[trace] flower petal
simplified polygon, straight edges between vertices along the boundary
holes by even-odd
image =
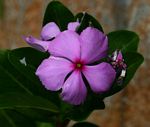
[[[81,73],[80,71],[74,71],[66,81],[63,86],[61,96],[63,100],[71,104],[75,105],[79,105],[84,102],[87,94],[87,90],[84,83],[82,78]]]
[[[85,61],[89,64],[90,63],[97,62],[95,61],[99,60],[107,55],[108,45],[108,41],[107,36],[102,33],[102,32],[95,28],[89,27],[88,27],[81,33],[80,37],[82,41],[81,48],[81,59]]]
[[[63,32],[62,32],[51,42],[53,43],[50,43],[48,51],[54,56],[64,57],[69,59],[73,61],[77,59],[80,59],[80,45],[79,36],[76,32],[68,30]]]
[[[103,62],[103,63],[93,66],[85,66],[85,70],[84,68],[83,73],[88,81],[92,90],[97,93],[105,92],[109,90],[112,85],[113,81],[115,80],[116,74],[115,70],[114,70],[110,64]]]
[[[78,22],[70,22],[68,25],[68,30],[76,31],[77,27],[81,24]]]
[[[56,91],[60,89],[61,89],[62,86],[64,82],[64,80],[68,73],[72,71],[71,64],[73,64],[69,61],[63,58],[61,58],[50,56],[52,57],[50,57],[42,62],[40,66],[38,68],[36,72],[37,77],[38,76],[42,83],[45,87],[45,88],[49,90]]]
[[[60,30],[58,26],[53,22],[51,22],[47,24],[42,28],[41,35],[42,39],[46,41],[47,40],[52,39],[52,38],[57,36],[60,32]]]
[[[36,49],[40,51],[45,52],[49,49],[48,48],[50,41],[42,41],[35,38],[31,36],[27,36],[29,37],[24,37],[24,40],[31,46]]]
[[[121,51],[119,51],[117,58],[118,61],[122,61],[123,59],[123,57]]]

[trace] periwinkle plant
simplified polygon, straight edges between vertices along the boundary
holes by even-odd
[[[143,61],[143,57],[137,51],[139,39],[137,34],[133,32],[125,30],[116,31],[105,34],[102,27],[96,19],[87,13],[80,13],[74,16],[64,5],[57,1],[52,1],[47,7],[43,22],[40,39],[35,38],[31,36],[24,37],[24,40],[34,48],[20,48],[12,50],[4,50],[0,52],[0,72],[1,70],[0,79],[1,79],[0,86],[0,122],[2,126],[17,127],[41,127],[45,126],[54,127],[66,127],[71,119],[80,123],[73,124],[73,127],[96,127],[97,125],[85,122],[81,122],[87,118],[94,109],[104,109],[105,105],[103,99],[116,93],[125,87],[133,77],[136,71]],[[6,116],[10,117],[13,124],[7,121]],[[23,60],[25,64],[21,61]]]

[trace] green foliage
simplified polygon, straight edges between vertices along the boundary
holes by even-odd
[[[34,109],[38,109],[56,113],[58,112],[58,108],[53,104],[49,101],[43,98],[37,96],[33,96],[28,94],[22,93],[24,94],[20,93],[12,93],[14,92],[0,95],[0,109],[12,109],[16,108],[20,109],[20,108],[22,109],[23,108],[27,109],[25,108],[29,109],[27,108],[31,109],[29,108]]]
[[[33,117],[35,121],[48,121],[53,120],[54,113],[56,117],[59,111],[58,106],[59,101],[57,93],[52,93],[44,89],[40,83],[35,75],[35,68],[39,63],[40,65],[41,60],[47,57],[47,55],[43,55],[43,54],[31,48],[23,48],[19,49],[16,49],[11,51],[5,50],[7,51],[0,51],[0,72],[1,70],[0,77],[0,110],[6,111],[5,110],[11,111],[14,110],[19,113],[20,117],[26,116],[29,119],[33,119]],[[20,58],[24,58],[25,57],[26,59],[26,65],[20,62]],[[27,76],[31,76],[33,78],[32,80]],[[1,114],[2,117],[5,114]],[[27,69],[29,71],[24,71]],[[11,117],[12,121],[13,122],[14,121]],[[8,126],[4,124],[6,127]],[[48,118],[45,117],[48,116]]]
[[[129,52],[135,52],[137,51],[139,42],[139,38],[137,34],[131,31],[123,30],[118,30],[120,31],[115,31],[111,32],[108,34],[109,46],[109,53],[112,53],[114,50],[119,49],[124,53]]]
[[[124,60],[125,58],[125,62],[127,65],[127,73],[125,78],[123,82],[124,83],[120,85],[115,82],[114,83],[111,89],[107,92],[101,95],[104,97],[110,96],[118,92],[124,88],[130,81],[133,77],[135,73],[139,67],[143,62],[144,60],[143,56],[138,53],[137,52],[139,42],[139,38],[137,34],[131,31],[123,30],[118,30],[120,31],[115,31],[108,34],[109,46],[109,53],[111,53],[115,51],[117,49],[121,50],[123,54]]]
[[[80,22],[80,26],[78,27],[77,32],[80,33],[87,27],[92,26],[90,27],[94,27],[98,29],[103,32],[103,28],[102,27],[99,23],[94,17],[87,13],[79,13],[75,16],[76,20]]]
[[[127,52],[124,56],[126,64],[127,64],[127,73],[125,78],[123,82],[124,83],[120,85],[115,82],[110,90],[111,91],[109,91],[104,94],[101,95],[104,97],[110,96],[120,91],[126,86],[127,86],[130,81],[133,77],[135,73],[139,67],[143,62],[144,60],[143,56],[138,53],[134,52]]]
[[[36,123],[30,119],[25,116],[21,115],[20,113],[13,110],[0,110],[0,126],[3,127],[36,127]]]
[[[98,109],[104,109],[105,105],[103,99],[116,93],[123,89],[129,82],[133,77],[136,71],[142,63],[144,59],[137,51],[139,40],[138,35],[133,32],[125,30],[121,30],[119,31],[115,31],[108,34],[109,46],[109,54],[110,54],[117,49],[120,49],[123,53],[124,58],[127,65],[127,74],[125,79],[122,85],[118,85],[115,81],[112,87],[109,91],[100,95],[97,95],[88,90],[88,95],[85,103],[79,106],[75,106],[67,104],[61,101],[59,97],[60,92],[52,92],[45,89],[35,74],[37,68],[43,60],[50,56],[46,53],[42,53],[31,48],[22,48],[11,50],[0,51],[0,114],[0,122],[1,126],[6,127],[55,127],[57,122],[61,122],[62,123],[69,120],[81,121],[87,118],[93,110]],[[57,1],[52,1],[47,7],[44,17],[43,24],[44,25],[50,22],[55,22],[59,27],[62,31],[67,29],[68,23],[74,21],[78,20],[80,23],[80,25],[76,31],[80,34],[86,27],[91,26],[96,28],[103,32],[103,28],[95,18],[90,15],[86,13],[79,13],[74,17],[72,13],[63,5]],[[76,123],[73,127],[97,127],[96,125],[85,122],[80,123]]]
[[[74,21],[74,17],[72,13],[68,10],[69,9],[64,6],[64,5],[57,1],[52,1],[52,3],[51,1],[47,7],[44,17],[43,24],[43,26],[48,23],[50,22],[54,22],[58,25],[61,30],[62,31],[67,29],[67,26],[69,22],[73,22]]]
[[[20,82],[24,83],[24,84],[28,90],[35,94],[39,96],[42,96],[48,99],[50,99],[54,100],[54,101],[58,99],[59,101],[58,95],[55,93],[47,91],[42,85],[41,83],[35,74],[36,68],[39,66],[43,59],[47,58],[49,56],[45,53],[42,53],[38,51],[31,48],[23,48],[19,49],[16,49],[9,52],[8,57],[9,62],[10,62],[15,70],[22,75],[23,79],[20,78]],[[26,81],[23,80],[27,79],[26,80]],[[57,101],[56,104],[58,104]],[[30,85],[33,84],[35,85]],[[36,86],[36,90],[35,88]],[[23,63],[24,62],[26,63]]]
[[[69,109],[65,110],[66,111],[64,115],[64,117],[72,120],[79,121],[85,120],[91,113],[93,110],[98,109],[103,109],[105,108],[105,104],[104,103],[99,97],[95,96],[94,96],[91,94],[89,94],[84,104],[83,104],[79,106],[74,106]]]

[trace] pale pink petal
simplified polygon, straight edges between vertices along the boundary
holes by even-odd
[[[68,30],[76,31],[77,27],[79,27],[80,23],[78,22],[70,22],[68,25]]]
[[[97,29],[92,27],[88,27],[81,33],[80,37],[82,41],[81,48],[81,59],[87,62],[85,63],[92,63],[97,61],[105,57],[106,57],[108,48],[108,40],[106,35]]]
[[[89,83],[92,90],[97,93],[100,93],[108,91],[112,85],[113,81],[115,80],[116,74],[115,70],[114,70],[110,64],[104,62],[97,65],[93,66],[85,66],[85,70],[84,68],[83,73],[84,74],[86,78]]]
[[[50,56],[48,59],[44,60],[38,68],[36,72],[36,74],[39,78],[42,83],[45,87],[45,88],[49,90],[56,91],[60,89],[61,89],[62,86],[64,82],[64,80],[68,73],[70,73],[72,70],[71,64],[72,64],[71,62],[63,58],[61,58]]]
[[[23,37],[24,40],[31,46],[36,49],[40,51],[45,52],[49,49],[48,48],[50,41],[42,41],[31,36],[27,36],[29,37]]]
[[[87,90],[83,81],[82,76],[80,71],[74,71],[66,81],[63,86],[61,96],[63,100],[69,103],[74,105],[78,105],[82,104],[85,100],[87,94]]]
[[[123,59],[123,57],[121,51],[119,51],[117,58],[118,61],[122,61]]]
[[[41,36],[43,40],[47,40],[51,39],[55,37],[60,33],[60,29],[59,28],[54,22],[51,22],[47,24],[42,28],[41,35]]]
[[[68,30],[66,31],[65,31],[59,34],[52,42],[53,43],[50,43],[48,51],[54,56],[64,57],[69,59],[73,61],[77,59],[80,59],[80,45],[79,36],[76,32]]]

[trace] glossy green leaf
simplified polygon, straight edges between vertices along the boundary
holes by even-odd
[[[36,125],[34,121],[30,121],[32,120],[28,118],[13,110],[0,110],[0,126],[3,127],[36,127]]]
[[[86,28],[90,26],[94,27],[98,29],[103,32],[103,28],[102,27],[96,19],[92,16],[87,13],[78,13],[75,18],[76,18],[76,20],[80,22],[80,26],[78,27],[77,32],[80,33]]]
[[[58,101],[59,100],[54,100],[57,98],[55,94],[45,90],[42,86],[39,80],[39,84],[36,82],[35,82],[28,77],[28,75],[31,76],[33,76],[35,72],[35,69],[45,56],[42,55],[37,51],[31,48],[24,48],[20,49],[17,49],[10,52],[11,51],[0,51],[0,72],[1,70],[0,77],[0,95],[3,95],[7,93],[14,92],[18,92],[23,94],[36,95],[41,96],[50,100],[49,103],[54,103]],[[45,121],[49,121],[52,114],[52,112],[49,112],[45,113],[45,111],[38,109],[38,111],[34,109],[29,109],[27,110],[32,112],[32,115],[26,112],[26,113],[23,114],[26,115],[32,118],[33,118],[33,114],[36,114],[36,120],[40,120],[44,121],[44,118],[48,115],[49,119],[45,119]],[[25,65],[21,63],[20,62],[20,58],[21,60],[25,56],[28,67],[25,66]],[[15,67],[8,61],[8,53],[11,57],[13,65],[14,64],[16,64]],[[28,73],[24,73],[28,71],[26,70],[29,70]],[[20,68],[19,62],[21,66]],[[16,66],[17,64],[17,68],[16,70]],[[52,107],[48,107],[49,109]],[[32,65],[29,64],[32,63]],[[24,68],[22,68],[22,67],[26,67]],[[27,68],[30,67],[30,71],[29,68]],[[21,110],[20,113],[22,113]],[[38,116],[42,115],[41,116],[41,117]],[[21,109],[24,110],[26,109]]]
[[[4,94],[0,95],[0,109],[10,109],[19,108],[17,109],[22,108],[22,109],[24,108],[29,109],[27,108],[32,109],[38,109],[47,111],[57,113],[58,111],[58,109],[54,104],[47,100],[43,98],[37,96],[33,96],[28,94],[22,93],[24,94],[20,93],[6,93],[8,94]]]
[[[77,123],[72,126],[74,127],[98,127],[98,126],[92,123],[86,122],[79,122],[81,123]]]
[[[38,78],[35,74],[36,69],[44,59],[48,57],[48,55],[44,53],[38,52],[40,51],[35,50],[32,48],[18,48],[20,49],[16,49],[9,52],[8,57],[9,61],[15,69],[19,72],[21,76],[20,77],[21,80],[18,80],[23,84],[24,82],[24,86],[25,86],[34,94],[40,96],[44,96],[42,97],[46,98],[55,103],[58,105],[60,100],[58,95],[57,92],[52,92],[45,89]]]
[[[12,50],[10,50],[12,51],[8,54],[13,55],[19,58],[19,60],[23,60],[24,57],[26,59],[24,59],[27,64],[31,66],[30,67],[34,68],[36,69],[40,64],[43,60],[49,57],[49,54],[38,51],[35,49],[28,47],[22,47],[24,48],[19,48]],[[21,64],[21,61],[20,62]]]
[[[105,98],[106,96],[110,96],[118,92],[124,88],[130,81],[133,77],[135,73],[139,67],[143,62],[144,60],[143,56],[138,53],[132,52],[128,52],[124,54],[124,58],[127,65],[127,71],[126,76],[123,82],[124,83],[120,85],[116,83],[113,84],[112,88],[108,92],[104,94]]]
[[[1,89],[0,94],[7,92],[17,91],[21,92],[25,92],[32,95],[35,93],[33,90],[36,90],[35,84],[30,82],[25,76],[19,72],[19,71],[23,71],[21,72],[23,73],[24,70],[20,70],[18,71],[9,61],[8,58],[8,56],[11,51],[1,51],[0,60],[0,69],[1,71],[0,76],[1,80],[0,85]],[[21,65],[22,65],[20,61],[20,59],[17,59],[18,63],[19,61]],[[29,53],[33,53],[28,51],[30,50],[25,50]],[[14,57],[14,59],[12,58],[13,60],[17,60],[15,58],[17,57]],[[19,51],[20,55],[22,54]],[[31,70],[33,70],[32,68],[34,67],[32,67]],[[34,72],[32,73],[35,73],[35,69]],[[24,54],[26,54],[25,51]],[[24,51],[23,49],[22,51]]]
[[[123,53],[130,52],[136,52],[138,47],[139,39],[139,38],[137,34],[133,32],[125,30],[118,30],[120,31],[115,31],[108,34],[109,46],[109,53],[111,53],[117,49],[121,50]]]
[[[48,23],[51,22],[55,22],[59,27],[61,31],[66,30],[67,28],[67,26],[69,22],[73,22],[74,21],[74,17],[73,15],[68,8],[67,8],[62,4],[58,1],[54,1],[50,2],[46,9],[43,22],[43,26]]]
[[[128,67],[127,68],[127,75],[124,82],[124,86],[128,84],[129,82],[133,77],[137,70],[143,62],[144,60],[143,56],[142,55],[138,53],[129,52],[127,53],[123,56],[127,56],[124,58],[126,63]]]
[[[44,93],[46,93],[46,91],[36,75],[35,74],[36,69],[40,64],[45,57],[46,59],[46,55],[44,58],[44,54],[41,53],[31,48],[19,48],[21,49],[17,49],[10,51],[9,51],[8,55],[8,59],[10,63],[13,67],[20,75],[20,79],[21,79],[21,77],[25,78],[27,81],[27,82],[23,80],[18,80],[19,81],[23,84],[23,82],[25,82],[24,86],[25,84],[28,90],[29,89],[32,94],[35,94],[40,95]]]
[[[139,38],[137,34],[133,32],[125,30],[118,30],[120,31],[115,31],[108,34],[109,46],[109,52],[110,54],[116,50],[117,49],[121,50],[123,54],[124,60],[125,58],[125,62],[127,65],[127,73],[125,78],[122,84],[120,85],[115,82],[112,87],[111,90],[104,94],[104,96],[110,96],[118,92],[124,88],[130,81],[133,77],[136,71],[143,62],[144,59],[143,56],[138,53],[136,53],[138,48],[139,40]],[[102,95],[103,97],[103,94]]]
[[[30,94],[32,93],[25,87],[24,88],[24,84],[23,86],[18,79],[20,75],[19,74],[12,66],[9,62],[7,58],[8,56],[8,52],[10,51],[5,50],[7,51],[0,51],[0,73],[1,71],[0,76],[0,94],[1,94],[14,91],[25,92],[26,92]]]

